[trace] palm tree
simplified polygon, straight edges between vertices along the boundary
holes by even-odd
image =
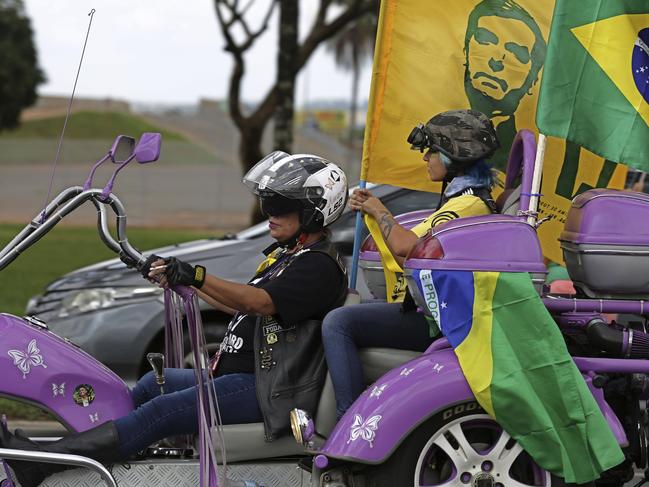
[[[352,71],[352,89],[350,107],[350,117],[348,143],[351,147],[354,141],[354,132],[358,100],[358,91],[360,74],[362,63],[373,57],[378,20],[378,11],[372,11],[360,17],[341,31],[327,43],[327,49],[334,54],[335,60],[339,66]]]

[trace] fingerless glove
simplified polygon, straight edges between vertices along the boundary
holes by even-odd
[[[166,265],[167,265],[165,273],[169,285],[174,286],[178,285],[193,286],[200,289],[204,283],[206,276],[206,270],[204,266],[197,265],[195,267],[188,263],[173,257],[165,259]]]

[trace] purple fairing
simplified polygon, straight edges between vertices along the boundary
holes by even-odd
[[[159,157],[161,148],[161,133],[152,133],[144,132],[142,135],[134,151],[135,159],[142,164],[156,161]]]
[[[536,140],[534,135],[530,130],[523,129],[518,132],[514,139],[510,150],[506,172],[505,189],[514,189],[517,185],[517,180],[520,175],[521,194],[518,207],[522,210],[527,210],[529,206],[529,202],[532,184],[534,164],[536,155]]]
[[[0,314],[0,346],[4,349],[0,353],[0,372],[4,378],[3,394],[37,404],[46,409],[59,419],[65,426],[74,431],[84,431],[107,421],[117,419],[133,410],[133,403],[127,386],[117,375],[77,347],[48,331],[27,321],[8,314]],[[89,385],[94,393],[94,398],[75,398],[75,390],[79,391]]]
[[[429,354],[439,350],[447,349],[451,348],[451,346],[447,338],[445,336],[434,341],[428,348],[425,352],[425,354]]]
[[[395,217],[395,222],[409,230],[430,216],[435,210],[433,209],[425,209],[402,214]],[[372,236],[368,235],[361,246],[360,259],[365,261],[380,262],[381,260],[376,244]]]
[[[594,189],[583,193],[574,199],[564,227],[560,240],[578,244],[597,244],[643,246],[649,245],[649,225],[646,224],[649,219],[649,195],[642,193],[624,191],[609,189]]]
[[[338,423],[319,453],[331,458],[347,459],[367,463],[379,463],[385,460],[412,430],[425,419],[445,408],[451,408],[456,403],[475,399],[462,372],[453,350],[447,349],[430,354],[425,354],[390,371],[383,376],[361,395]]]
[[[388,372],[367,389],[361,395],[343,417],[318,453],[328,457],[373,464],[384,462],[413,429],[428,418],[447,409],[452,410],[457,403],[476,400],[464,376],[453,349],[445,348],[449,342],[440,340],[434,353],[435,343],[421,356]],[[619,444],[625,446],[628,440],[617,417],[604,398],[602,391],[592,385],[592,373],[588,373],[584,378]],[[586,359],[598,362],[605,359]],[[645,370],[649,369],[649,365],[645,365]],[[579,366],[580,370],[589,371]]]
[[[457,219],[436,226],[432,233],[420,239],[403,265],[407,275],[411,270],[433,269],[479,271],[547,273],[539,241],[535,229],[520,218],[506,215],[490,215]],[[428,243],[436,238],[444,253],[431,258],[428,251]]]

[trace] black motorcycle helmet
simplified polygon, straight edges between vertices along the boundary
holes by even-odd
[[[483,113],[469,109],[445,111],[434,116],[425,124],[419,124],[413,128],[407,139],[413,150],[423,151],[430,149],[446,155],[452,163],[448,169],[452,175],[480,160],[490,157],[500,146],[494,127],[490,119]]]
[[[321,230],[336,221],[342,214],[347,200],[348,190],[346,174],[337,165],[321,157],[310,154],[298,154],[292,155],[277,150],[260,161],[244,176],[243,181],[260,199],[260,209],[266,215],[280,215],[298,211],[301,225],[300,232],[312,233]]]

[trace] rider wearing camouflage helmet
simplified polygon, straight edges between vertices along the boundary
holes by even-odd
[[[356,189],[350,198],[349,207],[369,215],[376,220],[389,250],[398,263],[402,261],[421,236],[434,226],[461,217],[486,215],[497,211],[490,192],[494,182],[492,171],[485,161],[500,146],[494,128],[489,118],[481,112],[465,109],[446,111],[434,116],[425,124],[420,124],[413,128],[407,140],[413,150],[421,150],[431,180],[443,182],[442,195],[436,211],[412,229],[407,229],[398,224],[389,210],[366,189]],[[433,340],[436,330],[430,330],[423,315],[412,310],[405,312],[400,302],[404,301],[406,286],[402,275],[394,289],[387,290],[393,303],[377,303],[348,306],[330,311],[323,323],[323,337],[328,364],[336,395],[338,417],[342,415],[364,389],[362,369],[357,349],[367,347],[385,347],[424,351]]]

